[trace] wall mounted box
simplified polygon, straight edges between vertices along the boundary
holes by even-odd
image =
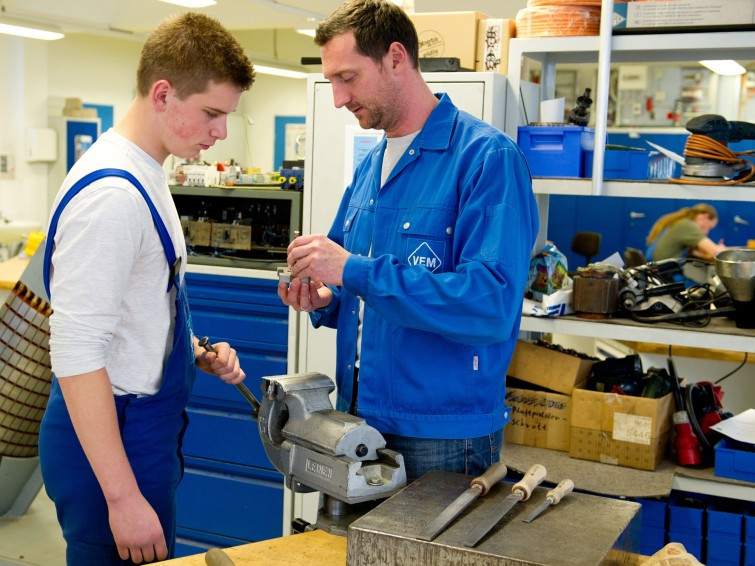
[[[561,126],[519,126],[517,142],[524,154],[532,176],[537,177],[585,177],[583,155],[585,151],[592,150],[594,146],[594,129],[585,127],[565,125]]]
[[[58,156],[57,147],[57,133],[55,129],[51,128],[28,128],[26,140],[26,158],[27,162],[52,162],[56,161]]]
[[[715,457],[714,476],[724,477],[747,481],[751,482],[755,482],[755,451],[753,451],[753,445],[749,443],[749,451],[744,449],[738,449],[736,445],[740,444],[744,448],[744,443],[737,443],[737,442],[725,437],[715,446]]]
[[[419,57],[459,57],[461,67],[470,70],[474,70],[476,57],[478,21],[488,19],[487,15],[481,12],[469,11],[455,12],[418,13],[409,15],[416,29],[419,42]]]
[[[604,179],[616,179],[639,180],[648,179],[649,151],[631,150],[607,149],[604,154]],[[588,177],[592,177],[593,165],[593,151],[589,150],[584,152],[584,175]]]
[[[573,457],[640,469],[654,470],[665,457],[669,434],[673,402],[671,394],[655,399],[613,394],[575,388],[572,393],[571,437],[569,455]]]

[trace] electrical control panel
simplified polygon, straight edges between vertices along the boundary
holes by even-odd
[[[265,189],[202,187],[197,186],[172,186],[171,191],[183,228],[190,263],[269,269],[286,262],[286,249],[295,231],[301,230],[301,192],[277,188]]]

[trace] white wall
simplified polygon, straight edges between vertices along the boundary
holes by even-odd
[[[47,165],[42,163],[29,163],[25,162],[26,131],[28,127],[46,127],[47,60],[45,45],[41,42],[2,35],[0,39],[0,67],[3,71],[3,80],[0,84],[0,152],[12,154],[15,164],[15,176],[11,179],[0,179],[0,214],[5,217],[34,221],[42,225],[45,221],[45,200],[47,177]]]
[[[79,34],[70,34],[60,41],[45,42],[0,35],[0,67],[4,72],[4,79],[0,85],[0,152],[14,156],[16,171],[13,179],[0,179],[0,214],[8,217],[34,221],[46,226],[49,205],[47,197],[47,178],[50,165],[43,163],[25,163],[25,131],[30,127],[46,127],[48,123],[48,102],[52,99],[79,98],[86,103],[113,105],[115,124],[123,117],[135,94],[135,75],[141,48],[141,42]],[[250,92],[244,93],[238,111],[230,117],[228,139],[219,143],[202,157],[209,161],[235,159],[243,165],[271,170],[274,158],[274,119],[276,115],[304,115],[306,106],[306,81],[259,74]],[[244,114],[253,120],[254,126],[245,126]]]

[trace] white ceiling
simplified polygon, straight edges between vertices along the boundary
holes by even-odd
[[[184,8],[156,0],[2,0],[2,9],[6,16],[60,26],[67,33],[92,33],[127,37],[133,34],[139,40],[167,16]],[[324,18],[339,6],[343,0],[218,0],[217,5],[200,10],[217,19],[228,28],[234,30],[282,29],[291,28],[314,27],[317,19]],[[526,5],[526,0],[414,0],[416,12],[478,10],[491,16],[513,18],[518,10]]]

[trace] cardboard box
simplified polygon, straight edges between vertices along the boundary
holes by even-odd
[[[464,12],[442,12],[409,14],[418,34],[419,42],[419,57],[455,57],[459,59],[461,67],[470,70],[475,69],[477,29],[478,21],[489,18],[486,14],[474,11]]]
[[[656,2],[618,2],[614,4],[613,30],[630,32],[653,31],[677,31],[698,29],[702,31],[710,32],[712,27],[721,26],[727,29],[752,29],[755,22],[755,0],[675,0]]]
[[[515,35],[515,23],[513,19],[489,18],[478,20],[477,25],[476,55],[475,70],[485,72],[495,72],[506,75],[508,71],[509,40]]]
[[[572,393],[571,434],[569,455],[573,457],[640,469],[654,470],[665,457],[670,433],[673,402],[671,393],[659,399],[646,398],[576,389]]]
[[[506,375],[534,384],[559,393],[570,394],[574,388],[583,386],[589,377],[594,361],[584,359],[549,348],[519,339]]]
[[[506,403],[511,409],[511,418],[504,428],[504,437],[506,442],[564,451],[568,451],[570,446],[570,417],[572,400],[570,396],[554,393],[507,386]]]

